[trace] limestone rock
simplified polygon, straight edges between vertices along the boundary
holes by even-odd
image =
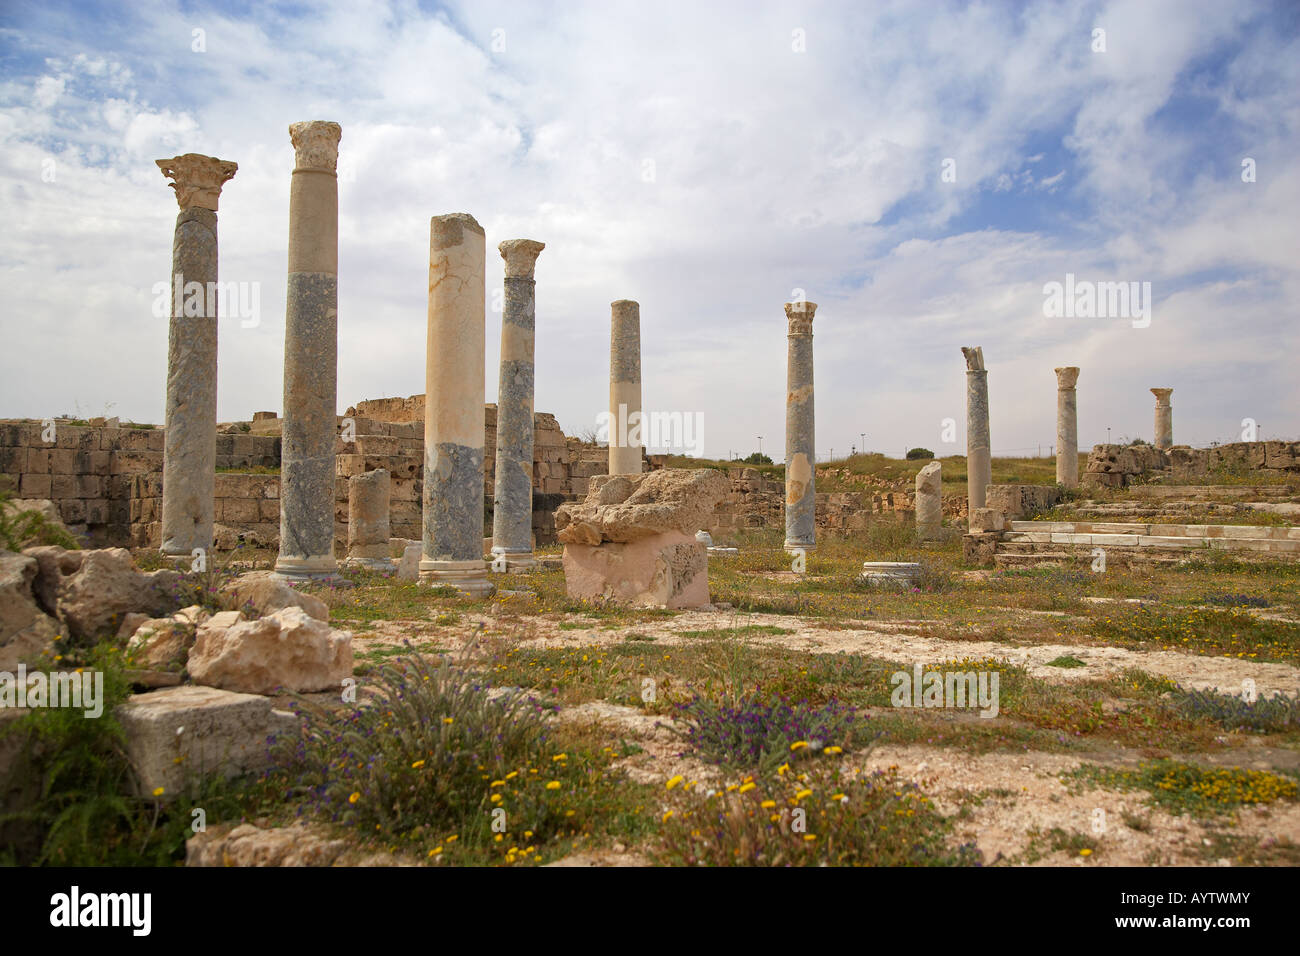
[[[33,592],[39,605],[49,614],[53,615],[57,613],[58,587],[65,577],[78,571],[85,553],[79,550],[67,550],[59,546],[47,545],[25,548],[22,553],[32,557],[37,561],[38,571],[33,587]]]
[[[143,622],[132,634],[126,645],[126,649],[132,664],[139,669],[154,671],[166,671],[178,669],[185,664],[189,651],[196,638],[196,630],[209,616],[201,606],[193,605],[175,613],[172,617],[150,619]]]
[[[676,608],[697,607],[708,604],[707,548],[691,535],[678,531],[670,531],[629,542],[608,542],[600,545],[565,544],[563,565],[568,596],[578,600],[608,601],[630,605]]]
[[[41,655],[54,653],[54,641],[62,632],[58,622],[43,612],[35,599],[32,586],[38,572],[37,560],[30,556],[0,550],[0,671],[14,672],[19,663]]]
[[[664,469],[639,475],[593,476],[590,480],[587,498],[580,503],[562,505],[556,512],[555,521],[558,539],[565,544],[598,545],[605,542],[630,542],[670,532],[693,536],[696,530],[709,525],[715,507],[730,490],[730,484],[724,473],[711,469]]]
[[[338,690],[344,678],[352,675],[353,657],[350,632],[334,630],[326,623],[311,616],[301,607],[289,606],[255,620],[238,623],[228,627],[205,626],[201,628],[189,656],[188,669],[194,683],[243,693],[266,694],[281,689],[297,692]]]
[[[288,712],[274,710],[270,698],[198,686],[186,685],[134,696],[116,712],[124,732],[137,793],[150,796],[161,786],[164,800],[175,798],[196,777],[231,777],[266,767],[268,760],[268,737],[278,732],[291,732],[299,727],[298,717]]]
[[[419,542],[406,545],[397,568],[396,576],[399,580],[410,581],[419,581],[419,563],[421,559],[422,546]]]
[[[328,618],[328,606],[321,599],[297,590],[288,584],[281,576],[269,571],[248,572],[222,587],[220,592],[225,606],[229,609],[244,610],[250,608],[259,615],[267,615],[287,607],[298,607],[303,609],[312,617],[325,622]]]
[[[90,643],[103,634],[115,634],[129,612],[143,612],[155,617],[170,614],[179,605],[182,574],[171,570],[160,570],[148,573],[140,572],[126,549],[83,550],[77,570],[59,579],[56,589],[57,616],[66,624],[73,640]]]

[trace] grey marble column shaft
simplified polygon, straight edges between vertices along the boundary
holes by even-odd
[[[631,300],[618,300],[611,304],[610,398],[609,475],[641,474],[642,468],[643,430],[641,426],[642,392],[639,304]]]
[[[160,551],[169,556],[190,556],[197,549],[207,552],[213,546],[217,396],[218,324],[216,293],[218,278],[217,208],[222,185],[235,175],[238,164],[198,154],[187,154],[155,162],[169,180],[180,208],[175,227],[169,296],[172,306],[169,324]]]
[[[1156,403],[1154,413],[1154,441],[1156,449],[1167,450],[1173,445],[1172,410],[1170,399],[1173,388],[1151,388],[1150,390],[1156,397]]]
[[[291,124],[289,131],[296,155],[291,182],[283,394],[280,548],[275,570],[287,578],[298,580],[333,577],[337,567],[334,553],[335,443],[337,428],[337,315],[338,203],[336,168],[341,129],[336,122],[314,121]]]
[[[418,572],[422,583],[453,586],[469,595],[480,596],[492,592],[483,555],[484,519],[485,363],[485,233],[472,215],[456,212],[431,218],[428,298],[423,489],[423,551]]]
[[[987,376],[981,347],[967,348],[963,346],[962,351],[967,363],[967,440],[968,510],[972,515],[976,508],[986,507],[987,488],[991,481],[991,455]]]
[[[813,338],[812,326],[817,304],[801,301],[784,304],[788,323],[787,352],[786,465],[786,534],[784,546],[787,550],[810,550],[816,547],[815,502],[815,436]]]
[[[1079,367],[1062,367],[1054,369],[1058,382],[1056,460],[1056,481],[1068,489],[1078,486],[1077,392],[1076,385],[1080,371]]]
[[[545,245],[534,240],[518,239],[502,242],[498,248],[505,261],[505,277],[494,479],[493,554],[506,556],[507,570],[530,567],[535,563],[532,544],[532,502],[534,439],[535,339],[535,261]]]

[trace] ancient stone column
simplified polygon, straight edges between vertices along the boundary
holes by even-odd
[[[493,555],[505,555],[508,570],[533,566],[532,533],[532,486],[534,439],[534,422],[535,261],[545,245],[534,240],[517,239],[501,242],[498,249],[505,260],[505,291],[503,312],[494,481]]]
[[[345,565],[390,570],[393,565],[389,557],[391,487],[389,471],[377,469],[360,475],[351,476],[348,481],[348,552]]]
[[[1077,398],[1076,385],[1080,369],[1076,367],[1061,367],[1054,370],[1058,381],[1056,458],[1056,481],[1067,488],[1077,487],[1078,482]]]
[[[470,214],[456,213],[432,217],[431,226],[427,337],[423,493],[423,552],[420,564],[420,581],[429,584],[452,585],[470,596],[491,593],[483,553],[484,509],[485,371],[485,231]]]
[[[193,153],[156,161],[164,176],[170,179],[180,208],[174,233],[166,401],[160,550],[165,554],[190,556],[195,549],[210,550],[213,542],[217,393],[218,323],[216,293],[218,277],[217,208],[222,186],[236,174],[238,164]]]
[[[986,504],[987,487],[991,482],[991,455],[987,382],[987,375],[982,354],[982,347],[962,347],[967,366],[967,438],[968,512],[973,513],[976,508],[983,508]]]
[[[930,461],[918,473],[915,480],[915,509],[917,536],[920,541],[937,540],[941,535],[942,513],[942,469],[940,461]]]
[[[784,546],[786,550],[810,550],[816,547],[814,470],[815,464],[813,335],[812,325],[817,305],[811,302],[801,301],[784,304],[788,322],[786,436],[786,535]]]
[[[641,474],[642,470],[642,430],[640,426],[642,409],[640,328],[638,303],[630,300],[619,300],[612,303],[610,365],[610,406],[609,475]]]
[[[296,155],[291,182],[283,394],[283,415],[281,457],[281,518],[279,555],[274,569],[286,577],[297,580],[332,576],[336,570],[334,551],[334,513],[337,362],[337,257],[338,207],[336,167],[341,129],[336,122],[314,121],[291,124],[289,131]]]
[[[1167,450],[1173,445],[1172,408],[1170,402],[1170,398],[1173,388],[1151,388],[1150,390],[1156,397],[1156,402],[1154,418],[1154,442],[1156,449]]]

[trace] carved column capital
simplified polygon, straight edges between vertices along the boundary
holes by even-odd
[[[183,210],[195,207],[216,211],[222,186],[234,176],[238,167],[236,163],[194,153],[188,153],[168,159],[155,160],[163,175],[174,181],[169,184],[174,190],[179,207]]]

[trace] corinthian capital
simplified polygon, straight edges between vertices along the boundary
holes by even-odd
[[[981,371],[985,370],[982,347],[962,347],[962,351],[965,358],[968,371]]]
[[[505,277],[533,278],[536,259],[545,246],[542,242],[526,239],[516,239],[500,242],[498,249],[505,261]]]
[[[784,303],[784,307],[788,322],[788,335],[811,335],[813,321],[817,307],[817,303],[802,300],[794,302]]]
[[[1072,389],[1076,387],[1077,382],[1080,371],[1080,367],[1059,367],[1054,369],[1058,382],[1058,389]]]
[[[194,153],[188,153],[168,159],[155,160],[163,175],[174,181],[169,184],[175,191],[177,202],[182,210],[195,207],[217,211],[219,197],[223,184],[233,178],[238,168],[236,163]]]
[[[338,145],[341,138],[341,128],[338,123],[327,121],[307,121],[290,124],[289,129],[292,143],[296,152],[295,169],[311,169],[335,172],[338,158]]]

